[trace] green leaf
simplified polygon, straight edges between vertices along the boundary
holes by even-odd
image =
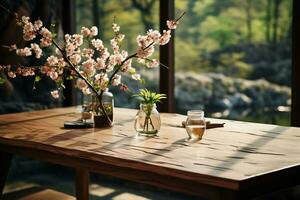
[[[0,85],[5,83],[5,79],[4,79],[0,77]]]
[[[68,76],[64,79],[69,80],[73,80],[73,77],[72,76]]]
[[[35,76],[35,82],[39,82],[41,79],[41,77],[39,76]]]

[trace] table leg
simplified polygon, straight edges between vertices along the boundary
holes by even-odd
[[[1,152],[0,150],[0,164],[1,162],[0,167],[0,200],[3,192],[3,191],[6,179],[8,174],[11,161],[12,157],[12,154],[7,153],[5,152]]]
[[[89,172],[87,170],[83,169],[76,169],[76,199],[79,200],[88,200],[89,198]]]

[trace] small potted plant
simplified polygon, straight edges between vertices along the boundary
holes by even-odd
[[[138,94],[134,95],[135,96],[140,100],[140,109],[137,114],[135,120],[135,125],[134,123],[135,130],[140,134],[138,135],[151,136],[156,136],[161,126],[161,122],[159,113],[156,108],[156,104],[157,102],[161,102],[161,99],[167,98],[165,94],[160,94],[153,92],[150,91],[146,89],[141,89]]]

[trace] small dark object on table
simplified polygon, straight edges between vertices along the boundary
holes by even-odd
[[[64,124],[64,128],[69,129],[84,128],[93,128],[94,124],[93,122],[87,122],[80,120],[76,120],[78,121],[66,121]]]

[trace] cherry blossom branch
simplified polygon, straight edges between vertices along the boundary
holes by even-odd
[[[53,43],[56,47],[61,53],[64,59],[72,69],[81,79],[85,81],[85,82],[92,91],[97,97],[97,99],[99,103],[101,109],[104,114],[106,119],[109,124],[109,126],[112,126],[112,122],[110,118],[109,118],[102,102],[102,96],[103,91],[101,91],[100,96],[96,90],[88,80],[83,76],[80,73],[68,58],[64,52],[54,40],[52,40]]]

